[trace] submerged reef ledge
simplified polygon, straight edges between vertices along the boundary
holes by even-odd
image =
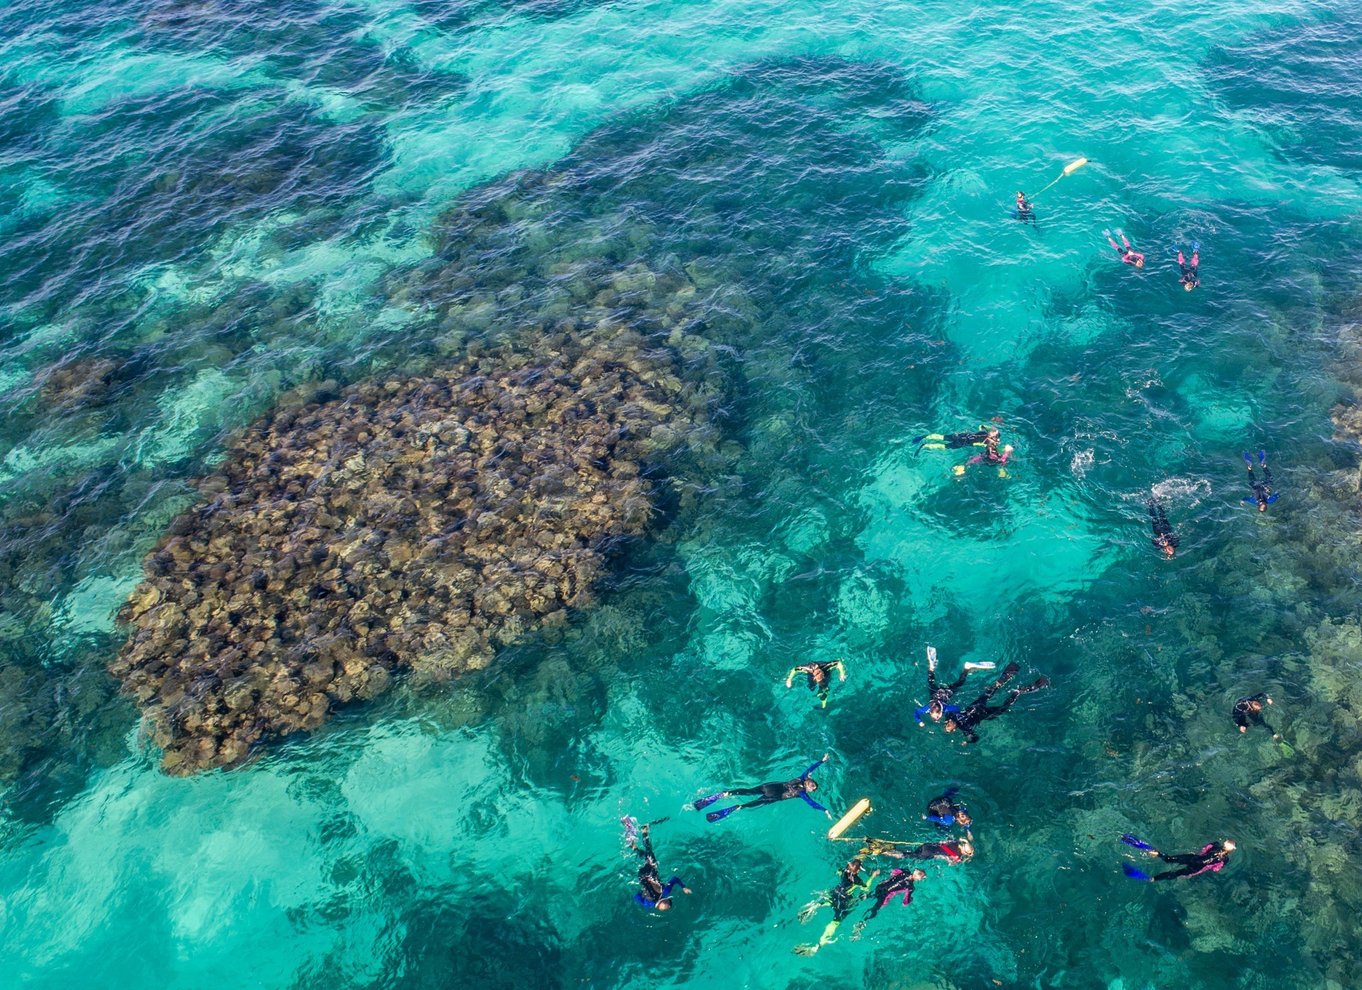
[[[539,337],[532,350],[503,345],[472,353],[451,368],[420,376],[356,383],[329,401],[281,409],[233,439],[219,472],[196,482],[206,502],[178,517],[144,561],[144,579],[119,615],[133,633],[110,667],[143,709],[169,774],[240,764],[260,741],[320,727],[336,704],[374,697],[388,688],[394,671],[436,680],[489,665],[495,651],[537,628],[566,622],[567,609],[585,604],[613,540],[642,533],[655,507],[645,467],[683,442],[704,408],[678,376],[674,354],[626,328],[601,325],[585,334]]]

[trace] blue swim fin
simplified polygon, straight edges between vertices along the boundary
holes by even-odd
[[[708,813],[705,819],[710,823],[715,823],[722,820],[740,808],[739,804],[731,807]]]
[[[1266,454],[1265,450],[1260,449],[1258,452],[1258,459],[1260,465],[1265,465],[1266,459]]]
[[[1242,451],[1242,457],[1249,466],[1252,467],[1253,463],[1251,455],[1248,451]]]
[[[1121,836],[1121,841],[1126,844],[1138,849],[1148,851],[1154,849],[1151,845],[1130,834],[1126,833]]]
[[[1152,881],[1152,877],[1128,863],[1122,862],[1122,868],[1125,876],[1130,879],[1134,880],[1147,882]]]
[[[693,805],[694,810],[701,810],[711,805],[724,796],[723,792],[719,792],[697,799]]]

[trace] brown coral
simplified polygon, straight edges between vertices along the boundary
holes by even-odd
[[[685,432],[682,386],[666,359],[644,351],[642,340],[625,331],[598,331],[586,342],[559,340],[542,360],[504,346],[427,377],[371,381],[352,387],[333,400],[282,411],[236,440],[220,475],[199,482],[210,502],[178,518],[144,563],[146,577],[122,612],[135,632],[111,667],[151,720],[167,772],[180,773],[239,763],[258,741],[320,726],[335,704],[375,697],[400,668],[437,678],[488,665],[496,649],[585,601],[611,539],[640,532],[652,510],[649,485],[640,473],[640,457]]]

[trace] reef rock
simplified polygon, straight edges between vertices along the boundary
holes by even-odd
[[[121,613],[134,632],[110,668],[148,716],[167,771],[180,774],[242,762],[260,741],[321,726],[336,704],[375,697],[401,669],[435,680],[488,665],[496,650],[586,601],[612,540],[641,532],[654,509],[641,458],[659,455],[659,437],[679,444],[696,415],[667,350],[648,349],[643,338],[619,328],[600,327],[583,337],[541,339],[542,354],[497,347],[427,377],[376,380],[352,386],[327,401],[285,407],[232,442],[220,474],[199,481],[206,503],[176,519],[144,562],[145,578]]]

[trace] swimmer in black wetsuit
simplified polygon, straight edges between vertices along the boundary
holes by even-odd
[[[821,906],[832,906],[834,918],[825,928],[817,943],[799,946],[793,951],[802,955],[813,955],[824,945],[832,941],[839,926],[849,915],[855,903],[867,894],[871,881],[880,874],[877,870],[864,877],[861,858],[854,858],[842,870],[838,885],[824,897],[809,904],[800,913],[800,922],[807,921]]]
[[[927,814],[923,816],[925,820],[932,822],[940,829],[946,830],[957,824],[966,829],[967,837],[972,824],[972,818],[964,805],[954,801],[959,788],[953,784],[941,795],[932,799],[927,806]]]
[[[863,920],[858,923],[853,934],[853,938],[858,938],[866,923],[873,918],[895,897],[901,894],[903,907],[910,904],[914,893],[915,883],[926,878],[926,873],[920,869],[915,869],[910,872],[896,868],[891,871],[890,876],[876,887],[871,897],[874,902]]]
[[[721,791],[702,798],[694,802],[694,810],[702,810],[720,799],[737,796],[758,795],[757,800],[711,812],[705,816],[710,823],[717,822],[739,810],[770,804],[797,797],[802,798],[811,808],[823,812],[831,819],[831,814],[825,807],[813,800],[810,794],[818,788],[811,774],[828,760],[829,756],[825,754],[820,760],[813,763],[797,778],[782,782],[768,782],[754,787]]]
[[[943,728],[948,734],[960,730],[965,734],[967,743],[977,743],[978,737],[974,730],[982,722],[995,718],[1008,711],[1021,695],[1044,689],[1051,683],[1046,676],[1038,677],[1030,686],[1012,689],[1002,704],[996,707],[989,707],[987,703],[1019,670],[1019,665],[1014,662],[1008,664],[1000,676],[974,701],[962,710],[946,719]]]
[[[1018,220],[1024,223],[1029,222],[1036,225],[1036,217],[1032,205],[1021,190],[1016,193],[1016,216]]]
[[[998,459],[997,449],[1000,433],[996,427],[981,427],[978,431],[948,434],[932,433],[918,436],[914,438],[919,453],[922,449],[937,450],[955,449],[972,446],[982,446],[992,453],[989,459]]]
[[[970,860],[975,852],[969,837],[938,842],[924,843],[909,849],[899,849],[893,846],[879,845],[872,840],[865,849],[868,854],[885,856],[890,858],[923,860],[942,859],[952,866]]]
[[[974,670],[993,669],[993,663],[964,663],[960,677],[953,683],[942,686],[936,680],[937,654],[934,646],[928,645],[926,649],[928,664],[927,684],[929,701],[925,704],[917,707],[914,714],[920,727],[924,725],[923,718],[928,715],[933,721],[940,722],[944,715],[958,713],[960,707],[948,704],[950,700],[963,685],[970,672]]]
[[[1150,498],[1147,502],[1147,508],[1150,516],[1153,533],[1152,542],[1169,560],[1173,557],[1181,540],[1174,533],[1161,504],[1155,498]]]
[[[1208,872],[1219,872],[1225,865],[1231,853],[1235,850],[1236,846],[1233,840],[1227,839],[1220,842],[1207,844],[1199,853],[1165,855],[1154,849],[1147,850],[1149,855],[1168,863],[1179,864],[1179,869],[1166,871],[1150,876],[1127,863],[1122,864],[1126,876],[1132,879],[1147,881],[1163,881],[1186,877],[1192,877]]]
[[[1272,474],[1266,463],[1266,453],[1262,449],[1258,453],[1258,461],[1263,473],[1263,480],[1259,481],[1255,476],[1253,460],[1248,452],[1243,452],[1242,456],[1247,465],[1248,481],[1253,495],[1244,497],[1243,502],[1256,505],[1259,512],[1265,512],[1268,505],[1277,500],[1278,494],[1274,491]]]
[[[822,707],[826,709],[832,673],[836,670],[842,683],[846,678],[844,662],[839,659],[831,662],[812,662],[796,666],[790,669],[785,682],[787,689],[791,687],[796,674],[802,673],[806,675],[809,689],[817,692]]]
[[[1280,735],[1264,719],[1262,713],[1265,703],[1270,706],[1274,701],[1265,693],[1259,693],[1252,696],[1239,699],[1235,704],[1232,710],[1232,719],[1238,727],[1239,733],[1246,733],[1250,726],[1261,725],[1273,734],[1273,739],[1280,739]]]
[[[658,863],[651,845],[649,824],[644,824],[641,829],[642,846],[635,840],[631,840],[631,845],[636,854],[644,860],[638,871],[639,881],[643,891],[634,894],[634,900],[644,908],[665,911],[672,907],[671,895],[674,887],[680,885],[685,894],[693,893],[679,876],[673,875],[664,886],[661,880]]]

